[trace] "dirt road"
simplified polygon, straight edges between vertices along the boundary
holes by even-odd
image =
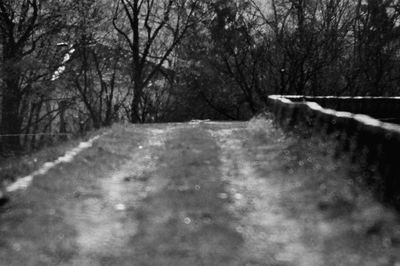
[[[334,161],[327,152],[314,148],[305,141],[301,144],[298,139],[287,137],[273,127],[269,121],[254,121],[247,123],[219,123],[201,121],[183,124],[168,124],[133,126],[117,126],[94,142],[92,146],[75,157],[72,162],[60,163],[46,173],[35,177],[30,187],[11,194],[11,201],[0,209],[0,265],[259,265],[395,265],[400,266],[400,227],[396,215],[372,199],[368,193],[354,184],[355,175],[339,161]]]

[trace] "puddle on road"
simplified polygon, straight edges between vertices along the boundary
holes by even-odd
[[[153,193],[163,188],[166,184],[159,182],[157,177],[152,176],[157,166],[156,161],[151,155],[155,153],[155,149],[163,148],[168,131],[164,130],[153,130],[148,131],[146,140],[138,146],[127,163],[114,172],[110,178],[104,178],[100,180],[100,195],[93,198],[87,198],[78,203],[75,207],[71,223],[75,225],[78,233],[77,240],[80,252],[80,257],[75,260],[74,265],[81,263],[88,263],[88,257],[91,254],[99,254],[103,256],[111,255],[116,256],[126,251],[128,241],[137,233],[138,222],[132,213],[149,193]]]

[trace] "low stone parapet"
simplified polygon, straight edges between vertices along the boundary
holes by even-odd
[[[400,210],[400,126],[392,123],[386,123],[367,115],[344,111],[340,111],[329,108],[324,108],[319,104],[326,104],[331,107],[338,106],[343,110],[359,110],[354,112],[364,113],[361,106],[365,109],[369,108],[370,112],[381,112],[391,109],[395,110],[400,109],[400,98],[396,97],[392,98],[380,97],[369,97],[362,99],[362,97],[321,97],[287,96],[273,95],[268,97],[268,103],[270,110],[274,115],[278,123],[285,129],[305,129],[309,132],[323,136],[333,136],[338,142],[338,152],[349,152],[353,158],[363,158],[364,163],[376,167],[380,179],[370,183],[378,194],[379,198],[385,202],[395,206]],[[358,102],[357,106],[352,109],[351,104]],[[372,108],[367,107],[370,102],[373,102]],[[393,115],[385,111],[385,115]],[[383,101],[379,105],[379,99]],[[390,106],[384,106],[387,102]]]
[[[342,111],[360,114],[365,114],[373,117],[378,119],[382,121],[395,122],[400,122],[400,97],[358,97],[336,96],[293,96],[289,95],[284,97],[294,102],[299,102],[303,101],[308,102],[315,102],[319,104],[325,108],[329,108],[338,111]]]

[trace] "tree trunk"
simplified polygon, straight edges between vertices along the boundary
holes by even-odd
[[[140,88],[139,90],[135,85],[134,95],[131,105],[131,123],[140,123],[144,121],[141,121],[140,110],[140,102],[142,97],[142,93]]]
[[[66,136],[67,130],[67,124],[65,119],[65,115],[67,108],[67,103],[64,101],[60,101],[59,104],[60,114],[59,112],[60,122],[59,127],[60,139],[65,141],[66,139],[67,141],[67,134]]]
[[[21,119],[19,114],[19,110],[21,101],[21,97],[19,91],[19,69],[13,65],[10,61],[12,60],[5,60],[5,68],[4,75],[5,73],[3,95],[1,111],[1,134],[5,136],[2,137],[2,145],[3,151],[19,151],[21,148],[20,142],[21,126]]]

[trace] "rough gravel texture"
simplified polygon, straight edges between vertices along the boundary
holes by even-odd
[[[110,132],[94,142],[93,146],[75,157],[73,162],[59,164],[44,175],[36,176],[29,189],[11,194],[11,201],[0,208],[0,265],[255,265],[305,265],[400,265],[400,228],[397,214],[379,204],[358,182],[362,175],[344,158],[333,158],[330,144],[287,136],[273,126],[270,120],[257,119],[249,122],[196,122],[181,124],[173,124],[114,126]]]

